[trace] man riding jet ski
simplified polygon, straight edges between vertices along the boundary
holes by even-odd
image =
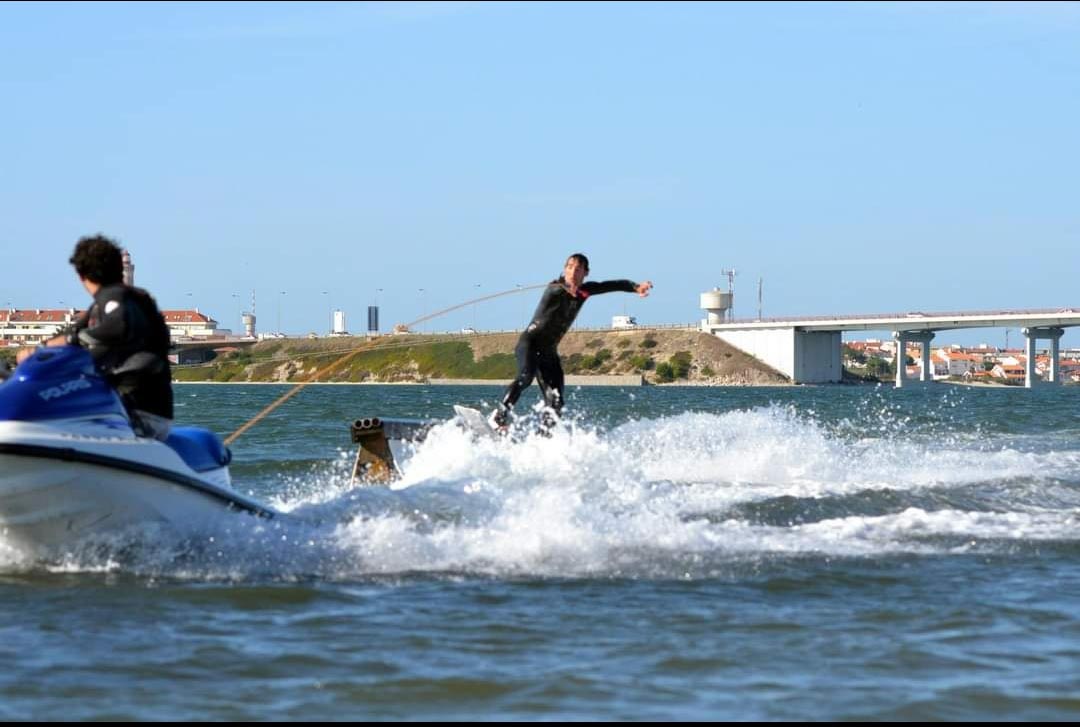
[[[89,351],[100,370],[106,373],[120,394],[138,432],[163,440],[167,437],[173,415],[171,377],[167,358],[170,340],[168,328],[154,300],[146,291],[123,283],[123,252],[112,240],[100,235],[79,239],[70,261],[84,287],[94,300],[88,310],[81,314],[73,325],[45,343],[45,346],[80,345]],[[19,350],[16,360],[20,363],[34,353],[34,348]]]
[[[71,260],[95,302],[73,327],[37,349],[22,349],[17,356],[18,366],[0,386],[0,539],[24,548],[61,550],[89,537],[115,534],[148,525],[166,524],[183,533],[211,524],[226,511],[239,511],[269,518],[278,513],[232,490],[229,473],[230,452],[213,433],[196,427],[172,427],[172,399],[167,360],[168,332],[150,295],[121,283],[122,265],[118,247],[101,236],[81,239]]]

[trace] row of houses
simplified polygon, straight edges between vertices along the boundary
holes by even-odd
[[[984,344],[974,347],[954,345],[932,349],[930,358],[933,369],[932,376],[936,379],[958,378],[971,379],[992,379],[1024,383],[1027,358],[1025,352],[1019,349],[1000,349]],[[852,341],[844,343],[846,347],[867,357],[877,357],[894,364],[896,345],[894,341],[880,341],[871,339],[864,341]],[[1061,381],[1080,382],[1080,351],[1064,351],[1058,362]],[[905,354],[916,363],[907,366],[907,375],[914,377],[921,377],[922,369],[921,351],[916,347],[909,347]],[[1048,378],[1051,361],[1048,354],[1036,355],[1035,364],[1036,374],[1041,378]],[[861,364],[850,358],[844,362],[846,366],[858,368]]]
[[[15,347],[39,345],[76,320],[84,312],[73,308],[63,309],[0,309],[0,347]],[[218,328],[218,322],[197,308],[193,310],[166,310],[162,313],[173,341],[184,341],[223,338],[231,335],[231,331]]]
[[[1021,351],[1004,351],[992,358],[944,349],[932,350],[931,359],[934,378],[962,377],[970,379],[991,378],[1022,383],[1025,379],[1027,356]],[[1080,359],[1075,355],[1065,355],[1059,357],[1058,368],[1062,381],[1080,382]],[[1035,356],[1035,372],[1041,378],[1045,379],[1049,377],[1051,362],[1049,355],[1043,354]],[[921,368],[921,363],[915,368],[918,372]]]

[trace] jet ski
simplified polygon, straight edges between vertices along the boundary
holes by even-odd
[[[214,433],[194,426],[174,426],[165,442],[139,435],[116,390],[97,368],[87,350],[75,346],[41,348],[10,373],[0,385],[0,541],[26,550],[55,552],[96,536],[111,536],[137,527],[165,525],[186,534],[203,525],[210,527],[221,517],[253,516],[257,518],[276,518],[279,513],[233,490],[228,467],[232,455]]]

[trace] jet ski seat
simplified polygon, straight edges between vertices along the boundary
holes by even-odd
[[[186,426],[173,426],[165,443],[175,451],[187,465],[197,472],[204,472],[226,466],[231,462],[231,452],[213,432],[198,427]]]

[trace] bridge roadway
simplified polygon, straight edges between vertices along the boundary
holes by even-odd
[[[839,382],[842,377],[842,332],[860,330],[891,330],[899,351],[906,351],[907,343],[922,343],[920,381],[932,380],[930,361],[930,342],[937,331],[970,328],[999,327],[1021,327],[1025,337],[1025,385],[1030,388],[1040,381],[1035,372],[1036,342],[1040,339],[1049,340],[1051,364],[1047,383],[1060,383],[1060,339],[1066,327],[1080,326],[1080,307],[1070,308],[952,312],[911,311],[907,313],[750,319],[724,322],[711,320],[702,321],[700,330],[710,333],[758,358],[791,378],[794,383],[816,383]],[[911,383],[904,366],[897,366],[896,383],[898,387]]]

